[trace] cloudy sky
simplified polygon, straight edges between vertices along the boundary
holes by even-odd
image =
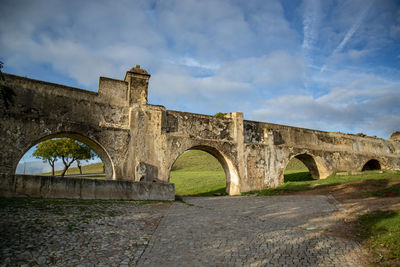
[[[1,0],[0,14],[0,60],[5,63],[5,72],[96,91],[99,76],[123,79],[126,70],[138,64],[150,72],[149,103],[163,105],[169,109],[208,114],[237,111],[243,112],[246,119],[270,122],[323,130],[356,133],[360,132],[385,138],[400,127],[400,0],[264,0],[260,1],[220,0],[170,0],[154,1],[150,0],[80,1]]]

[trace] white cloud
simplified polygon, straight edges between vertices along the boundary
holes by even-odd
[[[371,1],[365,5],[361,12],[360,13],[357,17],[355,21],[347,32],[343,39],[340,43],[335,49],[332,54],[335,54],[341,51],[350,39],[355,33],[358,29],[365,18],[373,2]]]
[[[357,60],[365,56],[371,52],[371,50],[367,49],[360,49],[362,50],[354,49],[349,49],[348,52],[348,54],[352,59]]]
[[[317,34],[318,36],[317,30],[318,26],[320,9],[319,2],[318,0],[305,0],[304,2],[305,8],[304,6],[303,25],[303,41],[302,48],[305,49],[312,49],[317,39]]]
[[[52,171],[51,170],[51,168],[49,164],[44,163],[41,161],[31,161],[23,162],[21,161],[18,165],[16,170],[16,174],[39,174]],[[57,167],[62,167],[60,166],[59,166]]]
[[[41,161],[43,160],[32,160],[28,161],[21,159],[17,166],[16,170],[16,174],[40,174],[48,172],[51,172],[52,170],[51,166],[46,162]],[[64,164],[60,161],[56,161],[54,165],[56,171],[57,170],[61,170],[64,168]],[[77,163],[73,163],[70,167],[75,167]]]
[[[168,107],[173,106],[177,98],[192,101],[200,101],[198,100],[220,103],[222,99],[226,102],[235,101],[238,96],[245,96],[249,98],[257,97],[256,88],[263,91],[263,94],[276,94],[276,90],[286,87],[290,87],[299,82],[301,82],[303,69],[302,57],[297,55],[292,55],[283,51],[277,51],[268,55],[257,58],[243,58],[238,60],[226,62],[218,67],[219,68],[208,75],[203,76],[201,70],[194,70],[188,69],[180,64],[166,63],[160,67],[152,76],[150,84],[150,95],[153,100],[154,95],[162,96],[162,103]]]
[[[163,68],[159,73],[152,74],[151,84],[152,92],[161,95],[165,97],[169,96],[174,99],[177,97],[190,96],[194,99],[199,95],[205,97],[214,97],[215,94],[228,94],[250,90],[250,84],[238,81],[234,81],[217,76],[203,77],[193,77],[190,72],[185,71],[185,69],[170,65],[168,69],[168,67]]]
[[[371,7],[373,3],[373,0],[370,1],[370,2],[366,4],[356,18],[356,19],[352,24],[350,28],[346,33],[346,34],[337,47],[335,48],[330,57],[334,57],[336,54],[340,53],[348,42],[353,36],[359,28],[363,22]],[[321,67],[321,68],[320,72],[324,72],[327,66],[326,67],[326,64]]]
[[[196,59],[195,58],[186,56],[187,57],[180,58],[176,60],[172,59],[167,61],[167,62],[172,64],[176,64],[192,68],[198,68],[210,71],[215,71],[219,69],[220,67],[221,66],[217,63],[213,62],[209,62],[205,63],[206,62],[201,62]]]
[[[304,0],[302,5],[295,1],[238,1],[226,0],[182,1],[176,0],[100,1],[54,0],[23,1],[3,0],[0,20],[0,48],[6,71],[25,76],[27,71],[49,69],[51,74],[73,83],[68,85],[97,89],[98,75],[122,79],[126,70],[138,63],[151,74],[149,97],[153,104],[164,104],[168,108],[208,113],[224,110],[249,112],[246,116],[253,116],[251,112],[257,105],[271,105],[265,109],[257,109],[257,119],[270,119],[282,123],[294,123],[299,126],[314,125],[319,128],[353,127],[348,117],[362,119],[360,109],[366,109],[369,113],[368,103],[389,122],[396,122],[397,111],[391,113],[383,106],[378,108],[378,98],[382,101],[393,94],[393,84],[397,84],[398,69],[390,59],[391,54],[396,63],[398,51],[394,48],[398,42],[399,8],[394,1],[389,0],[376,2],[370,10],[365,0],[342,0],[328,1]],[[384,123],[368,124],[372,131]],[[286,102],[294,104],[287,109],[278,107]],[[48,77],[48,73],[43,72],[42,77]],[[329,71],[320,72],[321,68]]]
[[[159,2],[146,1],[132,2],[126,1],[113,3],[105,1],[89,2],[39,1],[34,4],[30,2],[5,2],[3,11],[9,16],[3,17],[0,26],[0,48],[5,55],[6,66],[19,69],[27,63],[40,64],[50,64],[54,70],[75,80],[79,85],[96,87],[99,74],[118,78],[122,69],[137,64],[148,67],[154,74],[160,67],[160,62],[171,60],[189,67],[205,68],[215,72],[223,62],[248,57],[255,53],[262,55],[269,52],[268,47],[279,47],[293,39],[294,34],[284,17],[282,5],[277,1],[269,1],[256,9],[242,3],[238,5],[230,1],[183,1],[170,0]],[[251,9],[252,14],[247,14],[245,9]]]
[[[297,83],[302,81],[302,74],[304,65],[302,57],[298,55],[293,55],[283,51],[275,51],[267,55],[259,57],[244,58],[239,60],[227,62],[226,64],[222,65],[216,75],[231,80],[248,82],[254,86],[260,86],[264,87],[273,86],[280,86],[281,88],[290,83]]]
[[[309,95],[292,95],[280,96],[264,102],[264,108],[254,110],[253,114],[256,119],[304,127],[315,128],[324,130],[335,131],[339,129],[355,133],[362,132],[372,135],[384,136],[388,137],[393,131],[398,130],[400,119],[400,108],[398,103],[400,103],[399,84],[388,81],[384,81],[380,78],[373,75],[363,74],[365,75],[353,76],[349,72],[347,79],[357,78],[351,82],[345,82],[339,86],[335,87],[325,95],[315,98]]]

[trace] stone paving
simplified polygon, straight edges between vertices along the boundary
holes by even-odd
[[[357,242],[321,233],[337,225],[339,221],[331,214],[338,209],[337,204],[326,196],[292,196],[260,197],[244,196],[233,197],[184,198],[184,202],[149,204],[115,204],[104,207],[100,204],[96,206],[75,207],[56,213],[51,213],[38,209],[27,210],[21,209],[0,209],[0,266],[363,266],[366,255]],[[98,210],[108,216],[94,216],[92,209]],[[84,217],[73,216],[79,213],[93,215]]]
[[[320,234],[319,230],[324,230],[338,223],[330,214],[337,209],[326,196],[281,196],[277,197],[234,197],[212,198],[185,198],[185,203],[177,203],[172,206],[159,225],[143,255],[138,262],[138,266],[362,266],[364,253],[356,242],[332,236]]]
[[[165,203],[149,204],[139,204],[127,202],[116,202],[111,204],[107,202],[98,202],[82,205],[80,201],[71,203],[68,200],[59,204],[50,205],[29,205],[27,210],[26,205],[0,209],[0,266],[126,266],[134,266],[146,247],[160,220],[170,205]]]

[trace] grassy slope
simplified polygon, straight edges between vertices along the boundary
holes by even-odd
[[[296,158],[292,158],[294,159],[290,160],[285,170],[285,175],[286,173],[301,172],[307,172],[308,170],[306,166],[298,159]]]
[[[374,211],[374,212],[365,214],[359,217],[359,222],[361,226],[359,230],[359,234],[364,241],[364,245],[371,251],[371,257],[370,259],[374,265],[381,266],[400,266],[400,210],[396,211]]]
[[[192,150],[184,153],[179,157],[173,166],[170,175],[170,182],[175,183],[175,190],[177,195],[211,195],[214,193],[224,193],[226,185],[225,180],[225,174],[221,165],[218,160],[206,152],[196,150]]]
[[[98,173],[102,173],[103,171],[103,163],[101,162],[97,163],[95,163],[82,166],[82,172],[83,174]],[[67,170],[66,175],[79,174],[79,169],[76,167],[72,167]],[[57,175],[60,175],[62,172],[62,170],[57,170],[59,171],[55,171],[56,176]],[[51,172],[47,172],[49,173],[43,173],[43,175],[51,175]]]
[[[286,167],[284,174],[284,182],[303,181],[312,180],[311,174],[310,173],[308,169],[299,159],[295,158],[291,159]]]
[[[172,171],[184,171],[188,172],[192,171],[196,172],[207,171],[216,171],[223,172],[223,168],[216,158],[206,152],[198,150],[191,150],[184,153],[177,159],[172,168]]]

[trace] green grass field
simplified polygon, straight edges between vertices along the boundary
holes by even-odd
[[[295,158],[291,159],[286,167],[284,174],[284,182],[307,181],[313,180],[310,173],[308,169],[299,159]]]
[[[361,226],[359,230],[359,235],[364,241],[364,245],[370,250],[371,254],[370,260],[374,266],[400,266],[400,210],[395,211],[374,211],[374,212],[365,214],[359,217],[358,221]]]
[[[191,195],[212,195],[216,193],[225,194],[226,181],[224,170],[218,160],[211,155],[209,153],[197,150],[192,150],[184,153],[179,157],[173,166],[170,175],[170,182],[175,184],[175,191],[176,195],[184,196]]]

